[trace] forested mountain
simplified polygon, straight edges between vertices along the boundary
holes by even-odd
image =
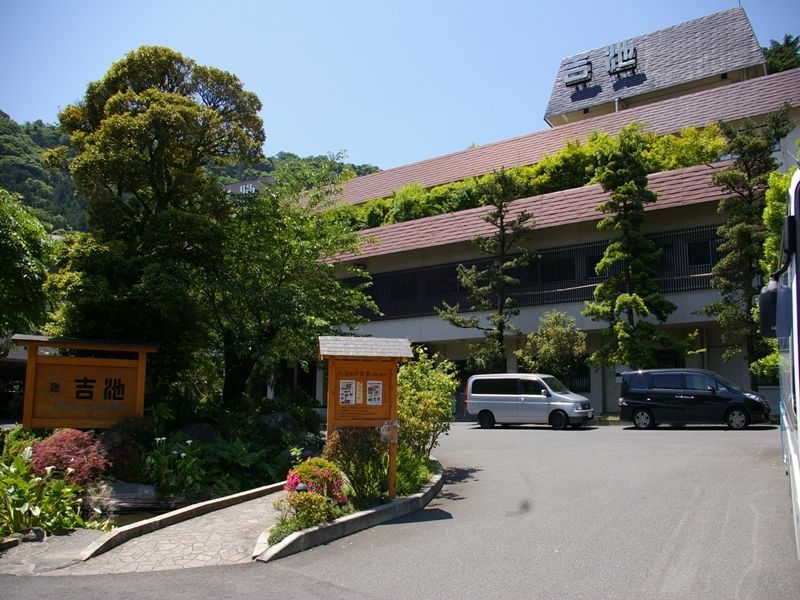
[[[56,230],[79,230],[86,229],[84,201],[74,195],[74,187],[68,174],[45,166],[42,160],[42,151],[67,143],[65,137],[52,125],[45,124],[40,120],[22,125],[17,124],[5,113],[0,110],[0,188],[20,194],[25,204],[33,208],[35,215],[42,221],[49,224]]]
[[[42,154],[44,150],[68,144],[67,140],[54,125],[50,125],[38,120],[32,123],[18,124],[0,109],[0,187],[21,195],[23,203],[31,207],[36,216],[55,230],[84,230],[88,228],[85,217],[85,201],[74,194],[74,186],[68,173],[50,168],[43,163]],[[212,172],[218,175],[222,184],[266,178],[283,164],[300,161],[313,165],[320,165],[328,157],[322,156],[313,156],[302,158],[289,152],[280,152],[274,156],[266,158],[253,165],[235,164],[224,167],[211,167]],[[365,164],[360,165],[338,162],[339,168],[342,172],[348,168],[359,176],[378,171],[377,167]]]

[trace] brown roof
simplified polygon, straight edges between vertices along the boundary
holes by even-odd
[[[602,131],[614,134],[625,125],[636,121],[645,123],[648,130],[662,134],[677,131],[688,126],[702,126],[722,120],[727,121],[766,114],[779,108],[787,101],[794,107],[800,106],[800,68],[788,71],[626,110],[495,143],[352,179],[345,184],[342,197],[349,203],[358,204],[374,198],[386,197],[405,184],[417,183],[427,188],[484,174],[502,168],[534,164],[547,155],[558,152],[569,141],[586,139],[592,131]]]
[[[359,255],[344,255],[339,258],[347,261],[469,241],[477,237],[494,234],[494,228],[483,219],[490,207],[481,207],[362,231],[362,237],[375,241],[363,244]],[[524,209],[533,215],[535,230],[600,219],[602,215],[595,208],[609,196],[599,185],[593,185],[513,201],[511,213],[512,218]],[[649,175],[649,188],[658,194],[657,202],[648,206],[646,210],[658,210],[708,202],[717,202],[727,195],[722,190],[711,183],[711,175],[727,166],[729,162],[703,165]]]

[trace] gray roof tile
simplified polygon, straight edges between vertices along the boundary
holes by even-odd
[[[404,338],[385,338],[342,336],[319,336],[319,353],[321,358],[338,357],[411,358],[413,357],[409,340]]]
[[[651,33],[630,38],[637,52],[637,67],[634,75],[620,79],[615,75],[609,75],[606,68],[606,46],[564,58],[559,67],[545,116],[547,118],[613,101],[617,97],[629,97],[659,90],[752,66],[765,63],[764,55],[743,8],[736,7]],[[565,65],[576,58],[586,56],[592,62],[592,77],[583,91],[565,84]]]

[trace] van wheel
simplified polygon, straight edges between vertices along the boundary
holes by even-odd
[[[493,414],[489,411],[481,411],[478,416],[478,421],[481,428],[493,428],[495,424],[495,420]]]
[[[632,416],[632,421],[635,427],[639,429],[649,429],[654,427],[655,423],[650,412],[645,409],[637,409]]]
[[[734,407],[729,410],[726,414],[725,421],[729,428],[734,429],[743,429],[749,425],[749,417],[746,411],[742,408]]]
[[[560,411],[555,411],[550,415],[549,420],[550,424],[554,430],[564,430],[568,428],[569,424],[569,418],[564,412]]]

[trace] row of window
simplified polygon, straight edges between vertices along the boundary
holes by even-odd
[[[519,269],[512,274],[520,281],[509,291],[520,306],[587,300],[591,298],[592,290],[604,278],[595,271],[608,242],[591,243],[539,250],[539,258],[528,267]],[[445,302],[468,307],[470,300],[458,281],[457,270],[458,262],[431,267],[383,273],[373,275],[372,295],[383,313],[382,319],[386,319],[435,314],[434,308]],[[719,243],[715,225],[653,235],[649,237],[661,251],[661,259],[656,275],[664,292],[692,289],[707,289],[710,285],[709,273],[718,256],[716,249]],[[475,266],[480,270],[490,262],[486,259],[463,262],[466,267]]]

